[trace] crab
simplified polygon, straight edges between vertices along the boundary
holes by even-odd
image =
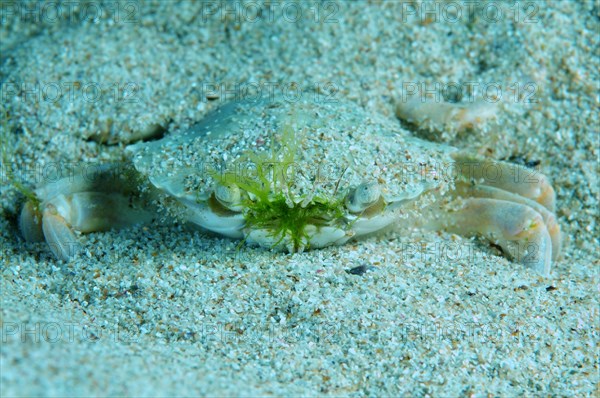
[[[214,233],[270,249],[294,252],[340,244],[401,226],[439,230],[466,236],[480,235],[500,247],[508,257],[547,276],[560,253],[561,235],[554,213],[555,193],[546,176],[523,166],[474,156],[452,147],[419,139],[404,130],[397,119],[370,113],[355,103],[341,100],[327,101],[317,96],[305,94],[291,98],[281,95],[234,101],[220,106],[186,131],[168,135],[160,140],[129,145],[125,151],[128,162],[95,167],[93,172],[80,172],[35,189],[35,198],[24,205],[19,220],[22,233],[28,241],[45,240],[59,259],[70,260],[80,247],[78,234],[154,222],[158,219],[173,219],[194,224]]]

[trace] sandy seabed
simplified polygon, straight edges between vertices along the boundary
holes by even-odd
[[[391,396],[592,396],[599,391],[598,249],[599,3],[590,1],[508,2],[289,2],[285,3],[128,1],[20,2],[2,1],[0,31],[3,145],[0,252],[1,290],[1,396],[150,396],[183,395],[234,396],[280,395]],[[548,279],[506,259],[488,243],[443,233],[399,231],[337,247],[291,255],[250,248],[177,225],[155,225],[81,236],[85,252],[69,263],[57,261],[44,244],[26,244],[18,233],[17,216],[24,199],[8,177],[9,163],[17,180],[30,187],[45,182],[64,165],[86,165],[121,160],[124,146],[167,127],[171,134],[187,129],[211,109],[251,88],[283,90],[299,87],[357,102],[366,110],[394,118],[393,103],[408,89],[446,94],[475,92],[501,100],[498,120],[482,129],[437,135],[405,126],[408,131],[498,159],[513,157],[540,161],[539,170],[551,178],[557,193],[557,216],[565,237],[564,251]],[[375,267],[361,275],[346,272],[360,265]]]

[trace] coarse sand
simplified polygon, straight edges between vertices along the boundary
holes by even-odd
[[[0,240],[1,303],[0,396],[265,396],[597,396],[599,387],[599,283],[598,228],[600,13],[597,1],[451,2],[348,1],[344,2],[148,1],[1,1],[0,6],[0,69],[3,152],[1,175]],[[251,90],[293,90],[298,88],[357,102],[367,111],[394,118],[394,103],[410,92],[466,102],[471,94],[499,101],[498,120],[470,131],[438,134],[403,125],[411,133],[498,159],[512,158],[537,163],[540,171],[551,178],[557,193],[557,216],[565,237],[564,252],[547,279],[505,258],[499,249],[479,239],[404,229],[341,246],[295,254],[274,253],[169,223],[81,235],[84,252],[71,262],[57,261],[44,243],[25,243],[19,234],[17,218],[25,197],[14,187],[14,180],[30,188],[51,179],[66,168],[122,160],[125,144],[185,130],[210,110]]]

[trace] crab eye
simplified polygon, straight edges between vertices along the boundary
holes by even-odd
[[[228,209],[234,211],[240,211],[242,206],[241,205],[241,194],[240,190],[238,186],[233,184],[217,184],[215,190],[215,197],[219,203]]]
[[[359,213],[370,207],[378,202],[381,196],[381,189],[378,183],[362,183],[349,193],[346,199],[346,206],[352,213]]]

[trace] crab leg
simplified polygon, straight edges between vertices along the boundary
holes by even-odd
[[[398,101],[396,105],[396,116],[410,123],[416,124],[419,127],[439,132],[448,131],[460,131],[482,125],[489,120],[497,118],[498,107],[495,103],[480,101],[470,104],[459,104],[437,101],[432,98],[427,99],[423,98],[408,98],[409,95],[403,95],[402,100]]]
[[[53,182],[36,191],[39,198],[47,198],[37,206],[31,203],[25,204],[19,220],[22,233],[27,241],[38,241],[43,236],[54,254],[62,260],[68,260],[76,254],[80,247],[75,232],[87,232],[102,231],[114,228],[122,228],[136,224],[150,222],[153,217],[149,197],[143,197],[137,188],[137,183],[126,173],[131,170],[122,169],[115,165],[106,165],[89,175],[82,173]]]

